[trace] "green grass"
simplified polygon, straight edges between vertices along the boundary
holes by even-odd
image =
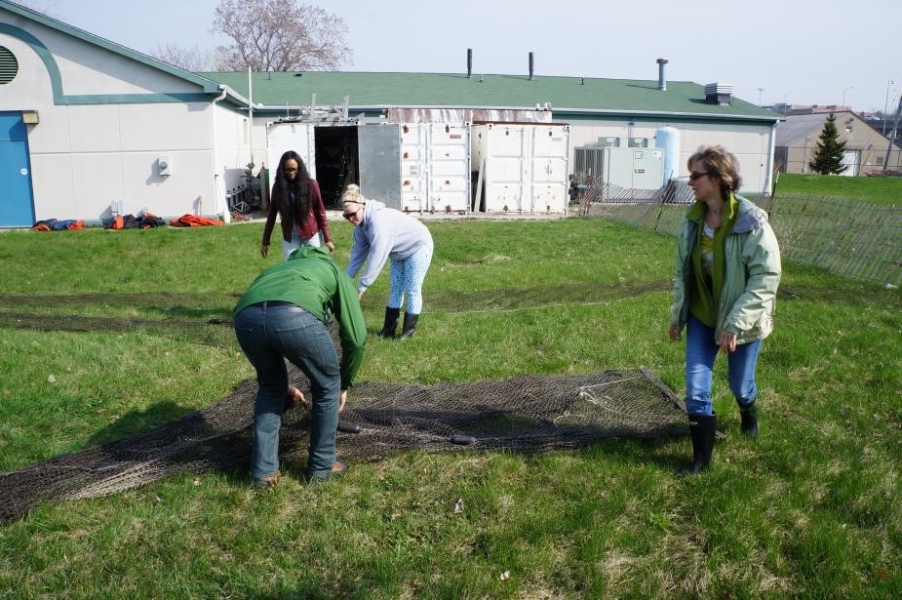
[[[607,440],[580,451],[534,455],[398,453],[378,462],[353,464],[344,480],[308,487],[297,481],[303,465],[287,462],[288,481],[270,494],[253,494],[246,470],[177,476],[105,498],[39,506],[21,520],[0,526],[0,598],[277,598],[305,598],[898,597],[902,591],[902,482],[902,297],[898,291],[852,282],[812,268],[786,264],[775,332],[764,344],[759,369],[761,436],[756,442],[738,436],[738,415],[725,384],[725,363],[719,361],[714,400],[728,439],[718,444],[711,470],[683,482],[673,474],[690,456],[689,440]],[[262,224],[218,228],[49,233],[9,232],[0,235],[3,278],[0,307],[4,312],[174,320],[187,325],[179,329],[54,332],[0,329],[0,472],[17,470],[58,455],[151,429],[215,402],[253,374],[227,328],[186,326],[229,316],[237,294],[280,253],[263,260],[258,253]],[[429,221],[436,243],[419,331],[410,341],[368,340],[362,380],[432,384],[648,367],[677,392],[682,392],[683,347],[666,339],[674,239],[599,220],[572,219],[542,222]],[[387,293],[387,272],[363,298],[370,331],[379,328]],[[339,262],[346,265],[351,229],[345,223],[334,223]]]
[[[902,177],[854,177],[780,173],[776,188],[776,196],[807,196],[841,198],[852,201],[899,206],[902,202]]]

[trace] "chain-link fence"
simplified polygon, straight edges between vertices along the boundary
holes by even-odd
[[[777,196],[761,196],[753,200],[768,212],[771,224],[780,244],[782,259],[812,265],[849,278],[895,286],[902,284],[902,208],[894,205],[878,205],[825,197]],[[579,215],[608,218],[668,235],[678,235],[687,207],[687,185],[674,183],[645,199],[638,199],[627,190],[588,190],[578,211]]]

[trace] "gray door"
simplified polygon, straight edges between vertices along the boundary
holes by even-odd
[[[402,206],[401,183],[401,165],[400,154],[401,142],[400,129],[403,125],[385,124],[365,124],[359,126],[358,137],[359,175],[361,192],[365,197],[383,202],[389,207],[401,210]]]

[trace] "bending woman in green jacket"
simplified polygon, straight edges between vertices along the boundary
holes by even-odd
[[[366,327],[354,281],[335,264],[326,248],[302,246],[284,262],[265,271],[259,275],[240,299],[234,310],[234,329],[240,346],[257,373],[258,390],[255,401],[252,476],[257,487],[271,487],[279,477],[278,464],[279,429],[286,398],[304,401],[303,393],[289,386],[286,359],[299,368],[309,379],[311,396],[311,425],[308,460],[305,476],[308,480],[320,480],[344,473],[346,465],[336,459],[336,434],[339,412],[344,405],[362,360],[366,336]],[[337,318],[342,349],[341,363],[327,326],[332,314]]]
[[[674,341],[680,340],[682,329],[686,327],[686,404],[693,447],[693,461],[683,473],[694,474],[707,467],[711,459],[716,431],[716,419],[711,396],[712,371],[718,350],[727,355],[729,385],[740,409],[742,432],[753,438],[758,431],[755,403],[757,396],[755,373],[762,342],[772,331],[776,294],[781,275],[779,247],[765,212],[746,199],[735,195],[741,184],[736,158],[721,146],[700,148],[689,160],[689,185],[695,193],[695,204],[688,210],[677,245],[674,299],[670,319],[669,336]]]

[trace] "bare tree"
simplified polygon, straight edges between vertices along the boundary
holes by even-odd
[[[171,43],[164,46],[158,45],[150,52],[150,56],[190,72],[196,72],[208,70],[209,61],[207,54],[200,50],[198,46],[190,48],[184,48]]]
[[[230,40],[229,44],[218,48],[221,69],[243,70],[249,67],[256,71],[335,70],[343,63],[351,63],[352,53],[345,40],[348,29],[343,19],[314,6],[298,4],[298,0],[221,0],[215,11],[212,31],[222,33]]]

